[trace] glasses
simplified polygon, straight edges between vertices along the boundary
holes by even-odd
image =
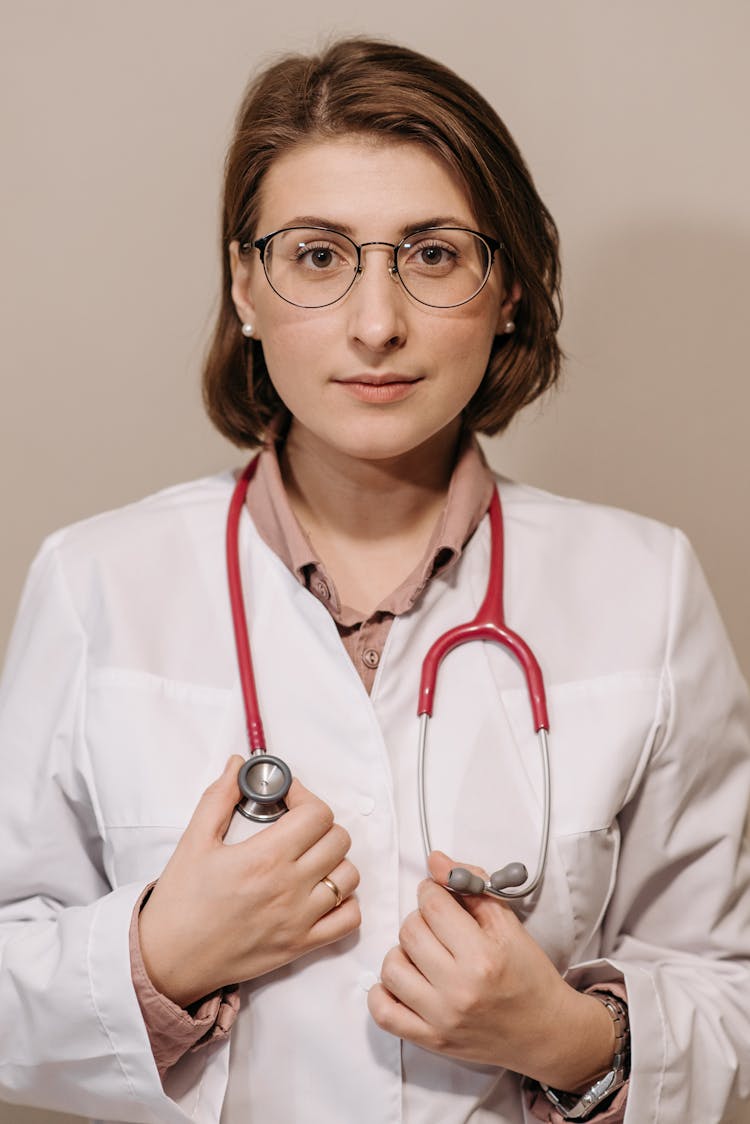
[[[476,297],[487,282],[496,252],[503,248],[500,242],[476,231],[453,227],[431,227],[411,232],[396,244],[380,241],[358,244],[340,232],[323,226],[285,228],[240,246],[245,254],[257,248],[270,287],[286,302],[301,308],[322,308],[336,303],[348,293],[363,270],[362,251],[368,247],[380,247],[392,251],[389,270],[416,301],[429,307],[450,308],[462,305]]]

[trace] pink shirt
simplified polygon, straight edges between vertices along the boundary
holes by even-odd
[[[454,566],[489,506],[494,487],[493,477],[474,438],[466,434],[460,445],[445,504],[419,566],[367,616],[341,603],[332,579],[290,507],[283,484],[276,448],[272,443],[265,447],[247,494],[247,506],[262,539],[306,588],[325,605],[337,625],[340,637],[368,693],[372,690],[374,678],[393,619],[413,606],[432,577]],[[237,987],[227,987],[184,1010],[156,990],[145,971],[139,943],[138,915],[152,887],[147,886],[136,904],[130,926],[131,975],[157,1066],[161,1076],[187,1052],[228,1036],[237,1013],[239,1000]],[[563,1119],[540,1091],[530,1087],[526,1093],[533,1116],[550,1124],[562,1124]],[[624,1085],[609,1108],[594,1114],[598,1124],[620,1124],[624,1117],[627,1089]],[[626,999],[625,988],[620,982],[589,989],[609,991]]]

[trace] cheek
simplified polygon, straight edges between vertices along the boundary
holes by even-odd
[[[304,374],[312,375],[330,349],[330,340],[322,325],[303,321],[297,317],[276,316],[272,324],[267,324],[261,335],[266,365],[271,381],[283,400],[287,393],[304,387],[310,381],[299,377]]]
[[[445,366],[452,369],[456,387],[461,387],[463,393],[473,394],[483,379],[490,358],[495,337],[493,328],[488,327],[487,321],[483,318],[472,322],[467,321],[460,324],[453,324],[445,333],[441,332],[432,340],[435,353],[442,356]]]
[[[434,344],[446,357],[459,358],[467,362],[473,367],[485,368],[497,333],[500,305],[499,295],[493,290],[486,289],[472,302],[454,309],[444,310],[441,315],[426,327]]]

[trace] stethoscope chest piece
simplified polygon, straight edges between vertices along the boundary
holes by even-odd
[[[268,823],[275,821],[288,810],[285,799],[292,781],[291,773],[287,764],[279,758],[268,754],[253,754],[240,768],[238,776],[238,784],[245,802],[236,804],[236,810],[246,818],[255,822]]]

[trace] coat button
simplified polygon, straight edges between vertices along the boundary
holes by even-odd
[[[369,648],[364,651],[361,658],[367,667],[373,669],[378,667],[380,658],[379,652],[373,648]]]
[[[312,583],[312,589],[315,595],[322,601],[328,601],[330,598],[330,589],[326,582],[319,578],[315,578]]]

